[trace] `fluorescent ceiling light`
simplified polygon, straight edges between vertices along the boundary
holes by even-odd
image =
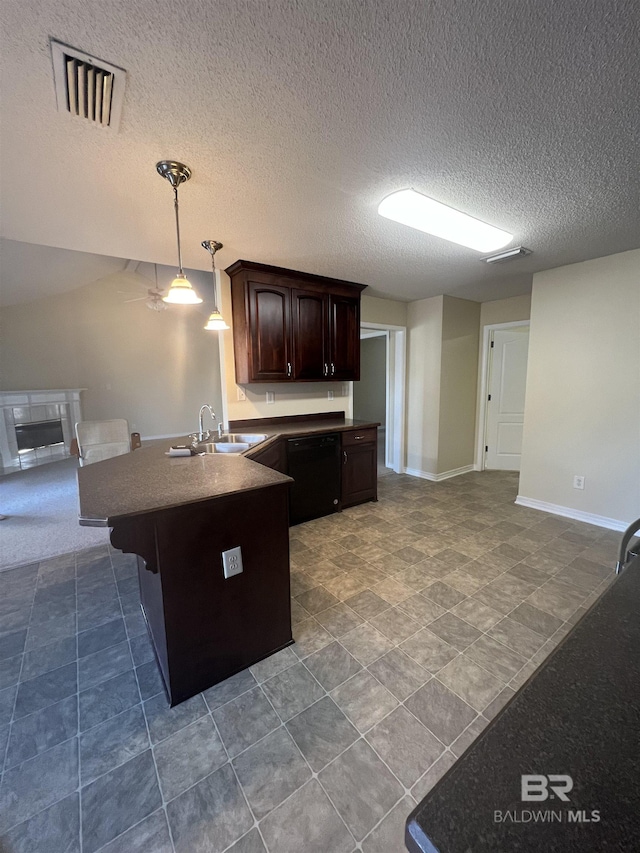
[[[513,235],[452,208],[411,189],[407,189],[393,193],[385,198],[378,207],[378,214],[408,226],[481,252],[488,252],[504,247],[513,239]]]

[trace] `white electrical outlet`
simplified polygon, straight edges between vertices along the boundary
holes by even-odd
[[[266,394],[266,404],[274,404],[275,402],[275,394],[276,393],[267,391]]]
[[[581,475],[575,475],[573,479],[573,487],[576,489],[583,490],[585,486],[585,477]]]
[[[237,400],[240,401],[245,401],[246,399],[246,394],[243,388],[239,386],[237,386]]]
[[[330,390],[327,395],[328,400],[330,401],[334,400],[334,392]]]
[[[222,557],[224,577],[227,579],[243,572],[243,567],[241,551],[241,547],[237,546],[222,553]]]

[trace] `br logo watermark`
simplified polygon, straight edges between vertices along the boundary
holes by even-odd
[[[600,822],[600,810],[590,810],[563,808],[554,809],[547,807],[542,809],[494,810],[494,823],[516,823],[520,824],[541,823],[568,823],[583,824]],[[522,802],[545,802],[549,800],[558,800],[562,803],[570,803],[569,793],[573,790],[574,783],[571,776],[566,774],[522,774],[520,781],[520,796]]]
[[[573,789],[573,781],[570,775],[566,775],[552,774],[547,776],[546,775],[521,775],[521,801],[545,801],[550,798],[552,799],[557,796],[561,800],[565,802],[569,801],[568,793]]]

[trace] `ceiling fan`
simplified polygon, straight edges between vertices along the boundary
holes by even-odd
[[[167,305],[162,299],[166,295],[164,290],[158,287],[157,270],[157,265],[154,263],[155,283],[155,287],[146,289],[146,295],[139,296],[131,299],[124,300],[125,304],[145,300],[147,308],[157,311],[161,311],[166,310]],[[150,281],[145,276],[141,276],[137,271],[133,273],[146,281]]]

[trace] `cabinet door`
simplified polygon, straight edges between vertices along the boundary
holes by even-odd
[[[360,376],[360,300],[356,298],[329,294],[329,301],[330,378],[337,380],[359,380]]]
[[[292,377],[290,318],[290,288],[249,281],[248,286],[249,314],[249,339],[251,351],[251,374],[250,381],[283,381]]]
[[[328,377],[329,369],[329,359],[327,349],[327,297],[322,293],[293,289],[291,294],[293,360],[293,378],[299,380],[321,380]]]
[[[367,444],[350,446],[343,444],[342,486],[341,491],[342,507],[346,507],[372,500],[377,500],[377,448],[375,444]]]

